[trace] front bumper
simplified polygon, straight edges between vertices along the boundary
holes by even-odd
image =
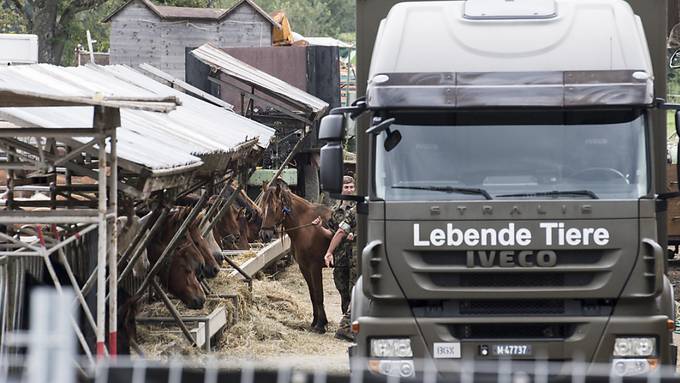
[[[508,317],[482,318],[478,317],[446,318],[393,318],[359,317],[360,331],[356,338],[357,345],[353,349],[353,356],[361,358],[369,358],[369,345],[371,337],[410,337],[416,372],[425,371],[425,364],[435,368],[439,373],[457,369],[462,361],[474,362],[508,360],[508,357],[501,357],[482,353],[483,348],[501,344],[519,344],[531,346],[531,355],[514,356],[509,359],[531,362],[538,360],[547,360],[553,362],[563,362],[582,361],[590,365],[599,364],[606,365],[611,364],[614,339],[618,336],[630,336],[649,335],[657,337],[657,359],[661,364],[670,365],[675,359],[675,349],[672,345],[672,333],[667,326],[668,317],[661,315],[645,317],[607,316],[587,317]],[[536,329],[563,328],[569,330],[561,334],[546,334],[552,337],[522,337],[523,334],[535,335],[531,331],[522,333],[500,333],[500,337],[478,338],[484,329],[502,328],[509,325]],[[460,342],[460,358],[433,358],[434,343],[452,343]],[[464,329],[475,328],[477,332],[460,333],[460,329]]]

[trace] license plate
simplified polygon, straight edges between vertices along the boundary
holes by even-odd
[[[491,345],[491,354],[494,356],[532,356],[532,349],[531,345],[519,344],[497,344],[495,345]]]
[[[437,359],[456,359],[461,358],[461,346],[460,342],[435,342],[433,346],[433,357]]]

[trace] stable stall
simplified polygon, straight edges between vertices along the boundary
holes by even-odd
[[[115,332],[116,326],[115,315],[106,315],[105,284],[105,270],[116,262],[117,242],[115,236],[107,236],[107,227],[111,224],[115,230],[117,204],[117,160],[116,129],[120,124],[120,108],[144,109],[150,112],[167,112],[175,108],[178,102],[174,96],[147,93],[111,92],[99,94],[91,89],[58,85],[49,74],[27,78],[18,75],[28,67],[0,68],[0,105],[17,110],[33,110],[59,107],[82,108],[90,111],[90,123],[82,126],[47,127],[42,124],[15,125],[8,121],[0,124],[0,145],[5,155],[0,167],[7,172],[8,180],[6,194],[8,209],[0,214],[0,241],[0,266],[3,275],[2,294],[2,318],[0,332],[3,349],[8,346],[5,332],[18,329],[22,314],[23,292],[23,279],[27,272],[40,273],[43,264],[57,290],[61,290],[61,284],[56,276],[51,255],[58,255],[72,281],[73,276],[62,250],[78,238],[96,230],[98,234],[96,250],[93,255],[94,261],[100,271],[96,275],[97,289],[95,318],[81,295],[79,301],[95,334],[97,354],[105,354],[105,320],[109,318],[109,330]],[[95,203],[69,204],[69,200],[59,201],[66,209],[53,209],[46,211],[24,211],[13,201],[18,171],[39,177],[61,166],[97,181],[91,190]],[[87,141],[89,148],[97,148],[93,156],[86,161],[76,164],[75,155],[56,155],[54,148],[60,141],[76,138]],[[13,224],[37,224],[37,237],[29,240],[14,233]],[[84,353],[92,360],[93,351],[75,319],[70,318]],[[72,229],[71,236],[61,236],[56,227],[68,225]],[[116,300],[114,296],[109,302],[110,313],[116,313]],[[116,289],[116,279],[112,278],[109,288]],[[109,345],[115,353],[115,342]],[[49,241],[47,231],[53,233]],[[109,154],[105,151],[108,144]]]
[[[53,224],[53,237],[66,236],[69,243],[78,241],[94,229],[84,224],[109,220],[115,231],[119,190],[127,205],[150,209],[150,217],[119,259],[114,237],[100,228],[97,241],[109,245],[109,291],[117,291],[118,284],[131,274],[126,261],[134,262],[150,237],[149,233],[161,226],[175,197],[206,187],[201,199],[145,278],[127,285],[134,295],[141,294],[148,285],[164,298],[153,277],[164,257],[171,257],[177,242],[219,182],[239,177],[243,180],[254,166],[274,133],[272,129],[218,106],[200,100],[158,82],[128,67],[91,65],[75,68],[64,68],[41,64],[0,69],[0,147],[7,155],[0,168],[9,169],[5,203],[7,210],[0,213],[1,223]],[[69,252],[69,246],[60,245],[60,260],[66,264],[84,262],[90,265],[72,268],[85,274],[68,273],[88,322],[97,330],[97,353],[107,353],[98,321],[88,311],[87,293],[96,285],[98,296],[104,293],[105,267],[82,256],[84,252]],[[0,234],[5,241],[0,256],[29,256],[20,249],[35,249],[34,243],[19,245],[11,229],[9,234]],[[38,91],[49,94],[48,103],[30,103],[30,98],[21,99],[18,94],[31,95]],[[41,191],[50,194],[45,201],[17,197],[17,193]],[[80,209],[93,205],[93,200],[108,194],[109,205],[96,210]],[[109,352],[115,353],[116,319],[112,319]],[[30,269],[40,278],[40,266],[12,268],[17,276]],[[3,317],[16,317],[17,301],[11,309],[3,302]],[[169,300],[164,299],[179,325],[184,327],[182,319]],[[116,313],[116,294],[110,294],[110,313]],[[22,278],[16,277],[12,289],[20,295]],[[49,212],[29,213],[26,209],[49,208]],[[48,252],[41,254],[49,266],[50,246],[44,247]],[[81,347],[89,352],[85,336],[81,336]],[[107,174],[110,182],[108,190],[102,180]],[[15,320],[8,329],[16,329],[19,323]],[[81,105],[95,105],[95,112]],[[101,143],[106,137],[112,138],[106,145]],[[208,220],[219,218],[216,211]],[[76,224],[58,228],[63,223]],[[81,287],[76,280],[86,280]],[[118,106],[127,108],[117,113]],[[82,218],[78,212],[87,210]]]

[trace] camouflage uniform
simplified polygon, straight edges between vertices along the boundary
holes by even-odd
[[[355,283],[358,277],[358,256],[356,244],[356,236],[351,242],[345,237],[334,253],[334,266],[333,275],[335,285],[341,296],[342,308],[343,316],[339,324],[339,328],[335,336],[340,339],[353,340],[353,334],[350,327],[350,313],[349,306],[351,298],[351,290]],[[338,201],[333,207],[333,212],[332,217],[329,223],[330,229],[334,232],[341,228],[347,234],[351,233],[355,234],[356,224],[356,204],[353,202],[348,202]]]
[[[334,269],[333,273],[335,285],[340,294],[344,304],[342,308],[343,314],[347,311],[351,293],[351,290],[355,283],[357,278],[357,264],[356,239],[350,241],[345,237],[334,253]],[[329,223],[330,228],[334,233],[339,229],[343,229],[346,234],[355,233],[356,223],[356,204],[353,202],[346,202],[340,201],[333,206],[333,211],[331,219]]]

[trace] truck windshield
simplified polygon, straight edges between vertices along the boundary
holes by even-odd
[[[457,115],[433,120],[431,116],[422,117],[428,124],[419,123],[418,116],[397,119],[390,129],[400,131],[403,140],[389,153],[383,147],[385,132],[376,138],[375,175],[376,196],[388,200],[461,200],[486,199],[485,192],[495,200],[513,199],[636,199],[646,194],[648,189],[644,115],[639,113],[584,112],[580,114],[570,112],[538,113],[505,124],[497,122],[498,118],[479,118]]]

